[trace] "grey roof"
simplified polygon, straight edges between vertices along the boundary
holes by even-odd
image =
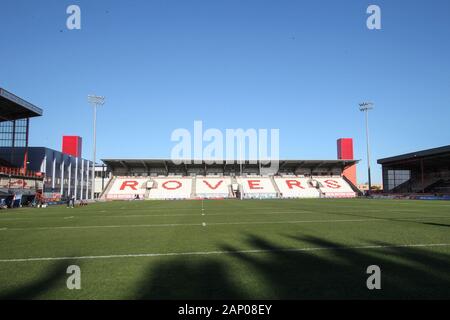
[[[422,159],[436,156],[440,156],[448,154],[450,157],[450,145],[445,146],[419,151],[414,152],[386,158],[380,159],[376,162],[379,164],[386,164],[394,162],[404,161],[411,160]]]
[[[203,166],[212,167],[221,167],[229,165],[231,166],[235,165],[240,166],[240,160],[225,160],[221,163],[208,163],[204,160],[180,160],[180,163],[175,163],[170,159],[102,159],[102,161],[112,169],[119,167],[124,168],[137,168],[164,167],[168,165],[173,166],[188,166],[193,167],[198,166],[205,167]],[[317,168],[321,167],[328,168],[333,168],[337,167],[344,168],[355,164],[359,162],[359,160],[279,160],[279,167],[282,168],[298,167],[309,168]],[[259,162],[257,161],[244,160],[241,162],[247,166],[259,166]]]
[[[3,121],[19,120],[20,119],[42,116],[43,110],[40,108],[11,93],[4,89],[0,87],[0,122]]]

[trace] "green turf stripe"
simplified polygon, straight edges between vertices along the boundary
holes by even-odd
[[[208,225],[247,225],[270,224],[291,224],[314,223],[324,223],[369,222],[396,222],[418,221],[432,219],[450,219],[450,216],[430,216],[428,217],[394,218],[380,218],[356,219],[334,219],[326,220],[322,219],[310,220],[301,220],[279,221],[256,221],[224,222],[209,222]],[[108,228],[143,228],[166,227],[204,226],[202,223],[172,223],[170,224],[155,224],[123,225],[105,225],[83,226],[63,226],[41,227],[19,228],[0,228],[0,231],[9,231],[32,230],[46,230],[69,229],[85,229]]]

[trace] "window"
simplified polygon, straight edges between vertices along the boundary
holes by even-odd
[[[0,147],[22,147],[26,146],[27,142],[28,119],[20,119],[22,120],[8,121],[0,122]]]
[[[410,180],[411,176],[410,170],[388,170],[387,172],[388,190],[391,190],[400,185]]]

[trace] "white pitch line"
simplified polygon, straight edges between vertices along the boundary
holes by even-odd
[[[382,222],[417,221],[431,219],[450,219],[450,216],[435,216],[431,217],[417,217],[396,219],[394,218],[380,218],[358,219],[344,219],[322,220],[308,220],[274,221],[265,221],[231,222],[214,222],[208,224],[210,225],[247,225],[270,224],[290,224],[313,223],[331,223],[354,222],[368,222],[372,221]],[[150,224],[128,225],[108,225],[86,226],[66,226],[44,227],[16,228],[9,228],[6,230],[0,230],[1,231],[35,230],[46,230],[69,229],[84,229],[107,228],[136,228],[159,227],[168,227],[191,226],[202,226],[202,223],[186,223],[184,224]]]
[[[161,253],[126,254],[107,255],[87,256],[59,257],[47,257],[25,258],[0,259],[0,263],[17,262],[49,261],[62,260],[112,259],[117,258],[128,258],[151,257],[182,256],[222,255],[265,253],[280,252],[297,252],[320,251],[336,251],[341,250],[346,251],[351,250],[374,249],[414,248],[415,247],[446,247],[450,246],[450,243],[432,243],[430,244],[410,244],[388,245],[373,245],[359,246],[337,247],[317,247],[295,248],[263,249],[215,251],[183,252]]]
[[[271,211],[276,208],[269,208],[234,208],[226,209],[230,212],[224,213],[213,213],[207,214],[212,216],[231,215],[261,215],[284,214],[305,214],[309,213],[314,214],[330,214],[334,215],[360,213],[358,212],[334,212],[307,210],[300,210],[297,208],[282,208],[284,209],[293,211]],[[198,214],[185,214],[181,213],[177,214],[172,214],[124,214],[100,215],[80,215],[76,218],[116,218],[139,217],[161,217],[194,216]],[[167,209],[131,209],[127,211],[143,211],[156,212],[190,210],[193,208],[169,208]],[[0,218],[0,222],[5,221],[23,221],[36,220],[36,216],[30,217],[13,217],[5,216]],[[408,213],[420,212],[420,210],[400,210],[402,209],[392,210],[389,209],[389,213],[403,212]],[[384,209],[364,209],[352,207],[353,208],[367,212],[384,212]],[[39,216],[38,219],[43,219],[66,218],[52,214],[51,216]],[[211,208],[207,211],[221,211],[224,209],[216,208]],[[256,210],[261,211],[253,213],[247,211],[253,211]],[[108,211],[103,210],[99,213],[104,213]],[[348,207],[352,206],[345,206]]]
[[[178,214],[147,214],[131,215],[127,214],[113,215],[81,215],[76,217],[81,219],[88,218],[118,218],[151,217],[169,217],[192,216],[196,216],[199,214],[185,214],[182,213]],[[305,214],[309,213],[316,214],[321,212],[310,211],[304,210],[298,210],[296,211],[282,211],[260,212],[253,213],[245,212],[235,212],[235,211],[224,213],[212,213],[207,215],[212,216],[221,216],[240,215],[238,216],[247,215],[262,215],[285,214]],[[32,220],[36,221],[36,217],[30,217],[26,218],[0,218],[0,222],[5,221],[17,221],[15,220],[28,221]],[[66,218],[68,217],[45,216],[40,216],[37,218],[42,219]],[[328,212],[323,214],[329,214]]]
[[[207,215],[212,216],[226,216],[237,215],[241,216],[248,215],[264,215],[287,214],[324,214],[328,215],[357,214],[357,212],[322,212],[306,210],[286,211],[255,212],[244,212],[248,209],[246,209],[242,212],[238,212],[233,209],[233,211],[225,213],[211,213]],[[196,216],[199,214],[185,214],[181,213],[177,214],[169,214],[129,214],[107,215],[109,216],[101,215],[81,215],[76,217],[82,219],[87,218],[127,218],[150,217],[171,217],[192,216]],[[18,220],[25,221],[36,220],[36,217],[30,217],[28,218],[0,218],[0,222],[5,221],[14,221]],[[406,214],[420,211],[406,210],[394,210],[389,213],[403,212]],[[40,216],[39,219],[46,219],[63,218],[65,219],[69,217],[44,216]],[[366,210],[364,211],[377,212],[381,212],[384,210]],[[383,217],[386,218],[390,218],[394,219],[398,217]]]
[[[210,225],[226,225],[231,224],[229,225],[252,224],[288,224],[311,223],[323,223],[346,222],[358,222],[381,221],[392,221],[392,219],[396,221],[416,221],[425,220],[431,218],[439,218],[439,219],[443,218],[450,219],[450,217],[419,217],[415,218],[404,218],[400,219],[391,218],[391,219],[387,218],[380,218],[358,219],[347,219],[325,220],[311,220],[289,221],[270,221],[272,222],[265,221],[257,222],[259,221],[251,222],[238,222],[210,223]]]
[[[21,228],[10,228],[6,230],[42,230],[65,229],[84,229],[107,228],[133,228],[160,227],[166,227],[189,226],[201,226],[201,224],[199,223],[193,223],[191,224],[153,224],[131,225],[111,225],[83,226],[65,226],[47,227],[43,227]]]

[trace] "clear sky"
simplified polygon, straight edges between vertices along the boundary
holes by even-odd
[[[98,115],[98,158],[169,157],[174,143],[169,140],[175,128],[193,129],[193,120],[203,120],[205,128],[280,128],[280,157],[292,159],[336,159],[336,138],[351,137],[355,139],[355,157],[364,161],[358,167],[359,182],[366,182],[364,120],[357,103],[366,100],[375,102],[375,109],[370,115],[374,181],[381,182],[380,169],[375,159],[402,153],[450,144],[450,0],[371,1],[229,0],[136,0],[128,1],[0,0],[0,86],[43,108],[44,116],[31,122],[31,145],[61,149],[61,135],[82,135],[84,157],[91,158],[92,112],[86,96],[92,93],[107,96],[107,102]],[[382,13],[382,30],[368,30],[366,9],[371,4],[379,5]],[[66,8],[73,3],[81,7],[81,30],[68,30]]]

